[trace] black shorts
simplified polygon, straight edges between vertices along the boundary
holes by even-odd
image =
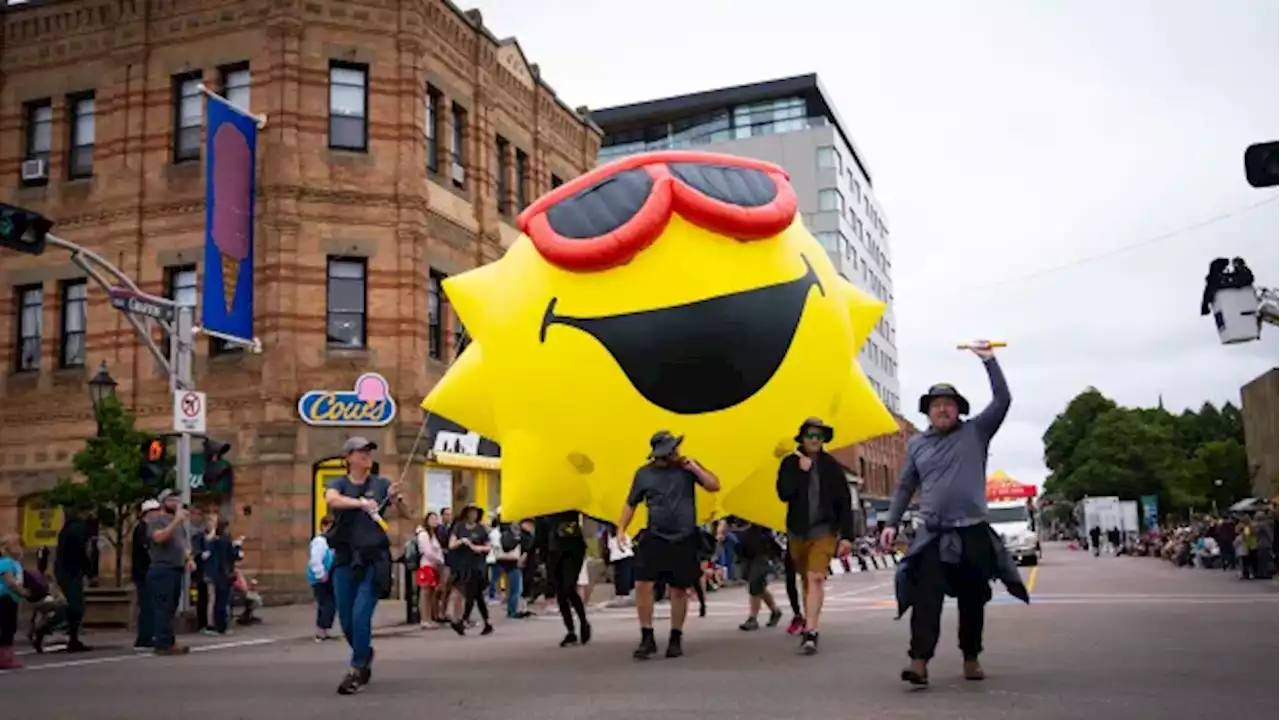
[[[637,546],[635,576],[637,582],[663,582],[671,588],[687,589],[697,584],[701,574],[698,558],[700,541],[696,534],[682,540],[674,542],[647,534]]]
[[[759,596],[763,594],[767,585],[771,564],[767,557],[755,557],[746,562],[745,576],[748,586],[750,596]]]

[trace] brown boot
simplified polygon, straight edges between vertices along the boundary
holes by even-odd
[[[176,644],[165,648],[157,648],[153,651],[155,655],[164,656],[174,656],[185,655],[190,652],[190,647]]]
[[[902,680],[916,686],[924,686],[928,685],[928,680],[927,661],[916,659],[912,659],[908,666],[902,670],[901,675]]]
[[[977,659],[965,659],[963,667],[963,675],[966,680],[975,681],[980,681],[985,679],[985,673]]]

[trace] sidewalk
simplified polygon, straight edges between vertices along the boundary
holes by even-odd
[[[225,643],[230,640],[243,641],[270,639],[311,638],[315,631],[315,604],[296,604],[264,608],[254,613],[263,622],[250,626],[244,626],[233,623],[230,636],[204,635],[197,633],[179,633],[178,638],[179,643],[195,647]],[[404,625],[405,609],[403,601],[394,599],[380,602],[375,612],[374,623],[375,635],[385,635],[419,629],[417,625]],[[120,629],[85,629],[82,634],[84,642],[97,650],[131,648],[135,639],[135,631]],[[65,637],[59,634],[52,637],[46,643],[46,653],[56,652],[63,647]],[[24,635],[17,638],[19,655],[28,655],[34,652],[27,644]],[[342,634],[336,623],[330,634]]]

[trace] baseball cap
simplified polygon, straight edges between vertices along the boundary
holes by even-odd
[[[156,501],[157,505],[161,504],[170,497],[173,497],[178,495],[177,491],[173,489],[165,489],[157,496]]]
[[[151,511],[161,509],[161,503],[155,499],[147,499],[141,504],[140,511],[144,513]]]
[[[372,450],[377,449],[377,444],[363,437],[356,436],[350,438],[344,443],[342,451],[344,455],[348,455],[355,451],[364,450]]]

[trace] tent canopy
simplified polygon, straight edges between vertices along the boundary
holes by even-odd
[[[1034,498],[1038,492],[1036,486],[1023,484],[1010,477],[1003,470],[999,470],[987,479],[986,488],[986,496],[988,501]]]

